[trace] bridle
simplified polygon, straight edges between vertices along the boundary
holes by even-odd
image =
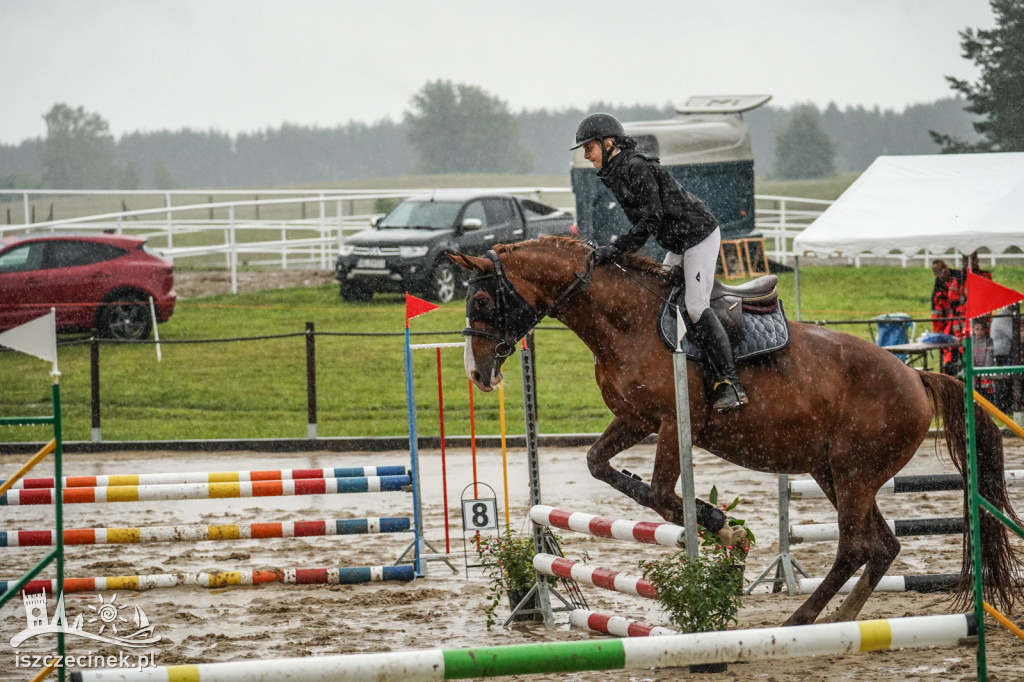
[[[593,261],[588,258],[587,267],[584,273],[574,273],[574,281],[548,306],[542,312],[537,313],[508,280],[496,251],[490,250],[485,255],[494,265],[494,272],[469,279],[467,298],[467,319],[471,322],[478,322],[488,325],[492,331],[477,330],[467,326],[461,333],[465,336],[482,338],[495,342],[495,358],[506,358],[513,354],[519,341],[531,331],[556,308],[565,302],[584,285],[590,283]],[[474,309],[473,302],[475,294],[481,291],[489,293],[495,304],[487,314]]]

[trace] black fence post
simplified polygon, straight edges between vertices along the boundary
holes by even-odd
[[[307,385],[307,437],[311,439],[317,438],[317,414],[315,340],[315,326],[313,321],[306,321],[306,353]]]
[[[90,339],[90,362],[91,384],[91,411],[92,423],[91,438],[92,442],[101,442],[100,385],[100,366],[99,343],[97,331],[93,328]]]

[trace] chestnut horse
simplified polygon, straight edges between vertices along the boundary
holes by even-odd
[[[852,335],[810,325],[790,322],[790,344],[782,350],[742,362],[738,369],[751,403],[735,413],[717,414],[705,397],[701,366],[691,361],[688,367],[692,443],[739,466],[777,474],[811,474],[838,512],[839,538],[836,558],[822,583],[784,623],[789,625],[813,623],[842,586],[863,565],[863,575],[830,620],[854,620],[901,548],[875,502],[878,489],[906,465],[926,436],[934,416],[943,420],[948,451],[962,476],[966,471],[964,391],[963,384],[945,375],[912,369],[882,348]],[[614,418],[586,455],[590,473],[672,522],[681,522],[681,500],[674,490],[680,473],[672,355],[656,334],[656,318],[669,284],[660,264],[638,256],[625,256],[621,269],[612,263],[588,269],[591,247],[575,239],[546,237],[496,248],[494,259],[449,253],[451,260],[472,273],[468,292],[465,364],[470,381],[485,392],[502,382],[501,366],[519,340],[546,315],[559,320],[582,340],[594,355],[596,381]],[[987,597],[1010,611],[1019,598],[1012,580],[1022,564],[1002,524],[983,513],[982,538]],[[981,494],[1010,517],[1016,519],[1005,492],[1001,432],[985,412],[976,409]],[[651,486],[638,482],[609,465],[611,458],[656,432],[657,444]],[[966,543],[956,606],[970,603],[970,554]]]

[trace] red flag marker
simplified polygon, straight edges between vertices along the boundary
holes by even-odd
[[[439,306],[413,296],[406,292],[406,325],[408,326],[409,320],[417,316],[439,308]]]
[[[981,316],[1008,305],[1024,299],[1024,293],[1022,293],[991,281],[968,271],[967,278],[967,297],[966,316],[971,319]]]

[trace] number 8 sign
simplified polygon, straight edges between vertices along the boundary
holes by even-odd
[[[498,529],[498,522],[495,498],[483,498],[479,499],[462,499],[463,531],[478,531],[488,529]]]

